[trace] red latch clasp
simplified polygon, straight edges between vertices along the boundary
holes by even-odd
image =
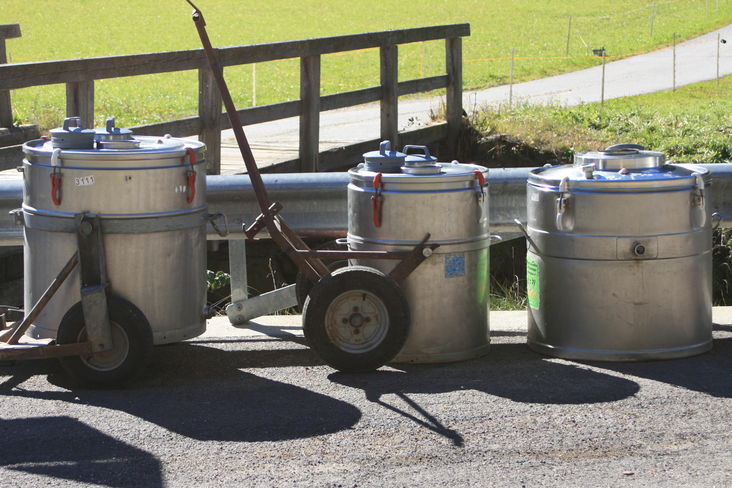
[[[474,170],[473,173],[474,173],[478,183],[477,194],[478,192],[478,198],[482,201],[485,197],[485,193],[484,188],[486,184],[485,176],[481,170]]]
[[[52,201],[55,206],[59,206],[62,201],[61,185],[62,179],[62,175],[55,166],[50,174],[51,188],[51,195]]]

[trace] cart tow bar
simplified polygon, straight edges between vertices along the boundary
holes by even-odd
[[[271,238],[284,250],[305,250],[310,249],[296,233],[291,231],[282,218],[278,218],[269,210],[272,203],[269,198],[247,139],[242,127],[241,121],[223,76],[223,72],[216,53],[212,46],[205,28],[205,20],[200,10],[191,0],[186,0],[193,8],[192,18],[196,27],[211,70],[221,95],[222,101],[227,113],[256,196],[261,213],[257,219],[260,223],[248,234],[252,235],[265,226]],[[291,253],[292,258],[301,270],[312,279],[316,281],[330,272],[327,266],[319,259]]]

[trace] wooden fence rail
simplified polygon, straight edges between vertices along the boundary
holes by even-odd
[[[381,139],[391,139],[397,146],[399,137],[397,122],[399,96],[446,88],[447,147],[456,144],[462,110],[462,47],[461,38],[470,34],[469,24],[455,24],[252,45],[216,48],[222,67],[294,58],[300,58],[300,99],[239,110],[239,115],[246,125],[300,116],[299,158],[283,166],[290,170],[315,171],[324,169],[319,151],[319,124],[321,112],[376,101],[381,104]],[[227,117],[222,112],[222,104],[202,49],[192,50],[44,62],[0,64],[0,95],[14,89],[62,83],[66,84],[66,116],[79,116],[86,121],[94,121],[94,80],[189,70],[199,70],[199,107],[197,116],[134,127],[133,132],[142,135],[156,135],[168,133],[181,137],[197,135],[208,147],[209,174],[220,174],[221,131],[231,127]],[[381,81],[379,86],[324,96],[320,95],[321,55],[369,48],[380,48]],[[445,39],[446,74],[398,82],[398,44]],[[19,145],[0,149],[0,170],[17,166],[22,158]],[[10,100],[6,105],[0,104],[0,120],[5,120],[10,112]],[[446,131],[427,128],[422,134],[432,138]],[[410,134],[410,142],[420,138],[419,134]]]

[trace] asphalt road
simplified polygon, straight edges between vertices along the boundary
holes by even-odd
[[[268,333],[254,333],[219,323],[210,327],[206,336],[185,343],[157,348],[148,375],[125,389],[100,391],[73,387],[53,361],[29,362],[0,368],[0,487],[75,486],[139,487],[304,486],[350,487],[361,486],[731,486],[732,470],[732,312],[720,319],[715,309],[715,344],[712,352],[684,360],[638,363],[582,363],[541,357],[526,348],[522,312],[492,313],[493,347],[486,357],[457,364],[385,367],[373,374],[347,375],[333,372],[305,347],[295,317],[280,319],[276,326],[254,328]]]

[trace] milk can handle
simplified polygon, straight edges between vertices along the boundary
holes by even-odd
[[[623,143],[625,144],[617,144],[607,147],[603,152],[612,152],[629,151],[633,151],[637,152],[642,151],[646,149],[644,146],[637,144]]]
[[[404,145],[402,152],[407,155],[410,155],[410,150],[421,151],[421,155],[422,153],[428,160],[431,156],[428,147],[423,145]],[[417,152],[412,154],[418,154]]]
[[[63,126],[63,130],[68,131],[69,131],[70,123],[72,121],[76,122],[75,123],[75,127],[79,129],[83,129],[83,124],[81,119],[82,118],[77,116],[75,117],[68,117],[64,119]]]
[[[217,212],[219,213],[209,214],[206,217],[212,227],[217,233],[221,237],[225,237],[229,234],[228,225],[228,219],[225,213]],[[223,228],[220,227],[216,221],[220,218],[223,222]]]
[[[513,222],[520,230],[526,239],[527,242],[530,246],[530,248],[533,248],[534,252],[541,255],[538,249],[523,223],[518,219],[514,219]]]

